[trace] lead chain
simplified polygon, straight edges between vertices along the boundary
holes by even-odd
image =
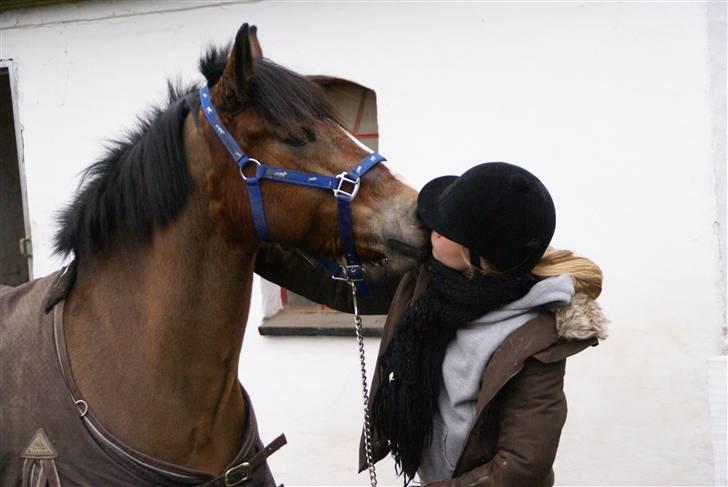
[[[349,281],[352,291],[356,337],[358,342],[361,372],[364,419],[365,424],[364,433],[365,450],[371,486],[377,487],[377,482],[375,466],[373,461],[371,439],[371,434],[372,430],[369,409],[369,402],[366,367],[362,320],[359,314],[356,288],[354,282]]]

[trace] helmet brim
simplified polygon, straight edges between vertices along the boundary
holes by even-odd
[[[447,221],[442,217],[440,199],[442,194],[460,177],[449,175],[439,177],[430,181],[423,187],[419,193],[417,201],[417,209],[419,216],[425,225],[440,234],[450,239],[454,237],[451,233]]]

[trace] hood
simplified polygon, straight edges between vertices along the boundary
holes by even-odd
[[[574,288],[572,280],[568,274],[544,279],[536,283],[525,296],[497,310],[488,313],[472,322],[473,326],[488,325],[512,319],[518,316],[533,312],[534,308],[550,305],[566,305],[571,302],[574,292]]]
[[[472,322],[470,326],[479,326],[501,322],[532,311],[535,307],[544,307],[555,314],[558,337],[570,340],[581,340],[593,338],[604,339],[608,336],[606,328],[608,322],[599,304],[585,293],[575,292],[571,275],[562,275],[544,279],[535,284],[525,296],[495,311],[491,312]]]

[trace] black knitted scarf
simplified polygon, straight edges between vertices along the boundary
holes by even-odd
[[[472,279],[432,258],[425,264],[432,277],[427,290],[404,311],[391,340],[380,360],[379,371],[380,384],[373,398],[372,421],[379,435],[389,441],[399,474],[403,474],[405,487],[409,484],[418,470],[423,452],[430,444],[432,439],[433,415],[436,410],[442,378],[442,366],[447,346],[461,326],[526,295],[536,281],[530,276],[517,277],[504,275],[477,273]]]

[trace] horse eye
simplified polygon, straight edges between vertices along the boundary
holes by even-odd
[[[286,143],[284,144],[294,147],[300,147],[305,146],[308,142],[307,140],[303,140],[299,138],[292,136],[290,136],[282,142]]]
[[[308,139],[308,142],[315,142],[316,140],[316,134],[311,130],[307,128],[304,128],[303,130],[306,135]]]
[[[293,147],[301,147],[305,145],[316,141],[316,137],[315,133],[311,130],[305,127],[300,130],[305,136],[305,140],[303,137],[296,135],[289,135],[288,138],[283,141],[286,144]]]

